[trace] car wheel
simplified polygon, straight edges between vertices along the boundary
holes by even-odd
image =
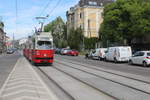
[[[132,60],[129,60],[129,64],[132,65],[133,64]]]
[[[106,56],[105,58],[104,56],[104,61],[107,62]]]
[[[99,60],[102,61],[102,59],[103,58],[99,57]]]
[[[147,64],[144,60],[143,65],[143,67],[147,67]]]

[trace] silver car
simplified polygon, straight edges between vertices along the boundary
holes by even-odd
[[[145,67],[150,66],[150,51],[139,51],[135,53],[129,60],[129,64],[134,64],[143,65]]]

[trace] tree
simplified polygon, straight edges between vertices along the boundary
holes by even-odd
[[[98,38],[94,37],[90,38],[86,38],[86,36],[84,41],[85,47],[85,49],[94,49],[95,48],[95,44],[98,42]]]
[[[0,21],[0,28],[3,28],[4,27],[4,23]]]
[[[68,45],[73,49],[75,49],[80,50],[81,48],[81,44],[83,44],[83,33],[81,28],[77,28],[76,30],[72,29],[68,32],[70,32],[68,38]]]
[[[150,34],[150,2],[146,2],[149,0],[142,1],[144,0],[117,0],[117,1],[113,3],[108,5],[104,8],[104,12],[103,17],[104,15],[104,20],[101,26],[99,34],[100,37],[99,37],[103,42],[103,43],[107,44],[108,42],[108,41],[112,43],[116,43],[123,44],[125,39],[126,41],[127,39],[127,43],[130,44],[134,38],[144,37],[145,35]]]
[[[61,17],[57,17],[57,18],[45,26],[44,29],[45,32],[51,32],[54,40],[54,45],[55,43],[56,47],[58,47],[62,48],[67,46],[66,35],[67,34],[66,29],[66,24],[64,22]]]

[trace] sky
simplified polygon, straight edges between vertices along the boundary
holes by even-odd
[[[48,23],[53,20],[58,16],[61,16],[66,22],[66,11],[71,7],[77,4],[79,0],[17,0],[17,14],[16,11],[16,0],[0,0],[0,20],[2,20],[4,22],[5,26],[4,28],[7,35],[8,36],[11,38],[13,37],[13,32],[16,40],[17,39],[24,37],[27,37],[28,35],[32,35],[34,28],[39,26],[38,21],[34,18],[40,16],[45,16],[48,14],[49,14],[49,18],[44,22],[47,23]]]

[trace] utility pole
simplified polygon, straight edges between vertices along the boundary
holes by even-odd
[[[13,32],[13,38],[12,43],[14,49],[15,46],[15,37]]]

